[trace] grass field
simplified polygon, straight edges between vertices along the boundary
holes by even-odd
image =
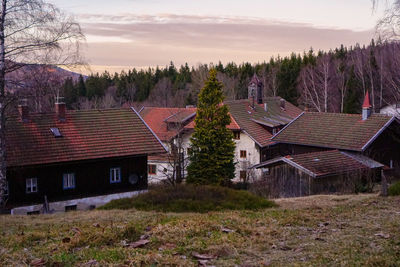
[[[35,216],[0,216],[0,265],[28,265],[67,266],[71,265],[100,266],[108,265],[145,266],[160,266],[168,264],[182,266],[198,266],[200,258],[205,258],[200,264],[220,266],[285,266],[289,265],[310,266],[400,266],[400,197],[381,198],[374,195],[353,195],[351,196],[317,196],[304,198],[276,200],[279,207],[256,211],[230,211],[201,213],[166,213],[125,210],[94,211]],[[150,241],[143,246],[135,248],[138,240]]]

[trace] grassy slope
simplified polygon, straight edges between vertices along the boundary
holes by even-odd
[[[171,263],[186,266],[197,266],[196,260],[191,256],[192,252],[206,253],[218,256],[210,264],[219,266],[241,264],[248,266],[297,264],[298,265],[400,265],[400,197],[379,198],[373,195],[359,195],[357,196],[319,196],[307,198],[279,200],[276,202],[282,207],[256,211],[236,211],[214,212],[202,214],[184,213],[178,214],[135,211],[102,211],[78,212],[40,216],[0,216],[0,263],[7,265],[29,264],[34,258],[43,258],[49,263],[62,262],[68,264],[86,263],[94,259],[100,264],[123,263],[131,266],[142,262],[146,265]],[[135,241],[144,233],[149,234],[151,242],[142,248],[126,248],[121,245],[122,240]],[[221,226],[235,230],[235,232],[225,233],[221,231]],[[63,243],[62,238],[70,237],[70,242]]]

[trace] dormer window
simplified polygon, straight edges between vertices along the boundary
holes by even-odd
[[[59,129],[55,127],[51,128],[50,129],[54,136],[54,137],[58,138],[56,137],[62,137],[62,135]]]

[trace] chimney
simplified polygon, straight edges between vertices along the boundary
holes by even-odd
[[[368,91],[367,91],[365,96],[362,108],[362,120],[366,120],[371,116],[372,112],[371,106],[370,104],[369,95]]]
[[[287,102],[283,99],[280,99],[280,106],[284,111],[285,109],[285,102]]]
[[[267,103],[264,103],[264,111],[267,112],[268,111],[268,107]]]
[[[57,97],[55,105],[55,111],[59,121],[62,122],[64,122],[66,119],[66,106],[61,97]]]
[[[24,99],[20,102],[22,103],[18,105],[18,110],[20,115],[21,121],[25,123],[28,122],[29,122],[29,111],[27,103],[27,99]]]

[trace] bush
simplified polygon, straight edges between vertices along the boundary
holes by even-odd
[[[388,192],[390,196],[396,196],[400,195],[400,181],[399,181],[395,183],[389,187]]]
[[[233,189],[216,186],[194,185],[185,184],[174,187],[161,186],[150,190],[146,193],[140,195],[133,198],[114,200],[99,208],[104,210],[115,209],[128,209],[135,208],[139,210],[143,210],[148,211],[152,210],[166,212],[202,212],[228,210],[257,210],[276,206],[275,203],[264,198],[256,196],[247,191]]]

